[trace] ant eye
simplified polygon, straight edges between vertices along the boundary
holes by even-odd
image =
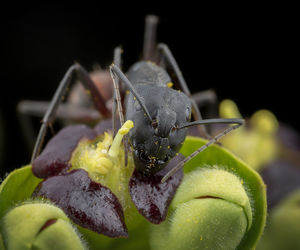
[[[144,152],[143,150],[141,153],[140,151],[140,155],[139,155],[141,160],[145,161],[146,162],[149,160],[145,153]]]
[[[188,106],[185,112],[187,122],[188,121],[191,119],[191,114],[190,109]]]

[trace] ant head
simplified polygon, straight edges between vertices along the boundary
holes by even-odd
[[[179,150],[187,134],[187,128],[178,129],[184,124],[190,121],[191,115],[191,104],[189,98],[182,93],[169,88],[146,85],[139,92],[144,103],[151,116],[151,120],[148,118],[140,107],[139,103],[132,97],[128,96],[126,119],[133,120],[135,126],[130,132],[130,141],[134,150],[135,167],[146,174],[148,173],[153,174],[166,166],[170,159],[174,157]]]

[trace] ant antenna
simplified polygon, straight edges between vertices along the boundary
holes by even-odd
[[[163,183],[180,169],[184,166],[184,164],[193,158],[201,152],[227,134],[244,124],[244,120],[242,119],[206,119],[208,120],[203,120],[191,122],[184,125],[178,128],[179,129],[185,128],[191,126],[202,124],[217,124],[215,123],[224,124],[237,124],[226,129],[222,132],[213,138],[204,145],[187,157],[180,162],[173,168],[162,178],[161,183]]]
[[[186,123],[183,125],[179,127],[176,128],[179,129],[180,129],[197,125],[201,125],[216,124],[237,124],[241,125],[245,122],[243,121],[245,120],[237,118],[227,119],[217,118],[215,119],[208,119],[195,121]]]
[[[143,102],[141,97],[136,91],[133,86],[128,79],[124,74],[116,65],[112,64],[110,67],[110,72],[113,79],[113,80],[115,79],[115,75],[122,81],[135,97],[139,103],[149,120],[151,122],[152,122],[152,118],[147,108]]]

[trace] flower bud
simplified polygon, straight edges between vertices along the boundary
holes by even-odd
[[[157,244],[153,249],[178,249],[236,249],[246,233],[251,226],[252,222],[252,216],[250,202],[241,180],[237,176],[222,169],[210,168],[202,168],[194,171],[186,175],[175,196],[171,205],[172,212],[168,222],[164,226],[163,230],[168,232],[166,237],[159,237],[159,234],[152,238],[153,242]],[[161,228],[155,232],[160,234]]]
[[[265,223],[266,215],[266,192],[264,183],[259,175],[242,161],[225,149],[216,145],[212,145],[188,162],[184,168],[184,178],[176,193],[170,207],[169,215],[166,221],[159,226],[151,226],[151,249],[233,249],[244,250],[255,249],[256,245],[262,234]],[[205,144],[205,140],[194,137],[187,137],[181,151],[183,155],[187,156]]]
[[[68,218],[61,209],[53,205],[45,203],[28,203],[16,207],[7,212],[0,222],[0,229],[3,239],[5,249],[13,249],[15,250],[22,249],[85,249],[85,245],[81,241],[80,237],[77,232],[72,226]]]

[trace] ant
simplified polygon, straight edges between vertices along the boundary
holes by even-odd
[[[32,161],[39,155],[48,127],[52,124],[62,99],[71,84],[79,80],[90,95],[97,110],[105,117],[112,116],[113,130],[115,132],[116,120],[116,110],[118,106],[120,122],[123,126],[124,120],[122,101],[125,107],[125,120],[133,120],[134,126],[129,133],[129,141],[133,154],[135,168],[147,176],[152,175],[166,167],[169,161],[177,155],[188,133],[188,127],[197,126],[206,134],[205,124],[234,124],[210,140],[203,146],[181,161],[162,178],[161,182],[164,182],[178,170],[183,167],[185,163],[222,137],[244,124],[244,119],[207,119],[203,120],[196,102],[191,98],[191,94],[179,67],[172,53],[167,45],[162,43],[156,44],[156,32],[158,17],[149,14],[146,19],[142,60],[132,65],[126,75],[121,71],[121,59],[122,49],[118,46],[114,51],[114,62],[109,69],[114,87],[112,115],[107,107],[105,100],[87,71],[80,65],[76,63],[69,68],[62,79],[44,116],[32,155]],[[172,89],[173,83],[167,69],[174,74],[180,90]],[[128,148],[127,139],[125,139],[125,160],[126,162]],[[120,94],[120,88],[128,93],[124,99]],[[195,121],[191,121],[192,114]]]

